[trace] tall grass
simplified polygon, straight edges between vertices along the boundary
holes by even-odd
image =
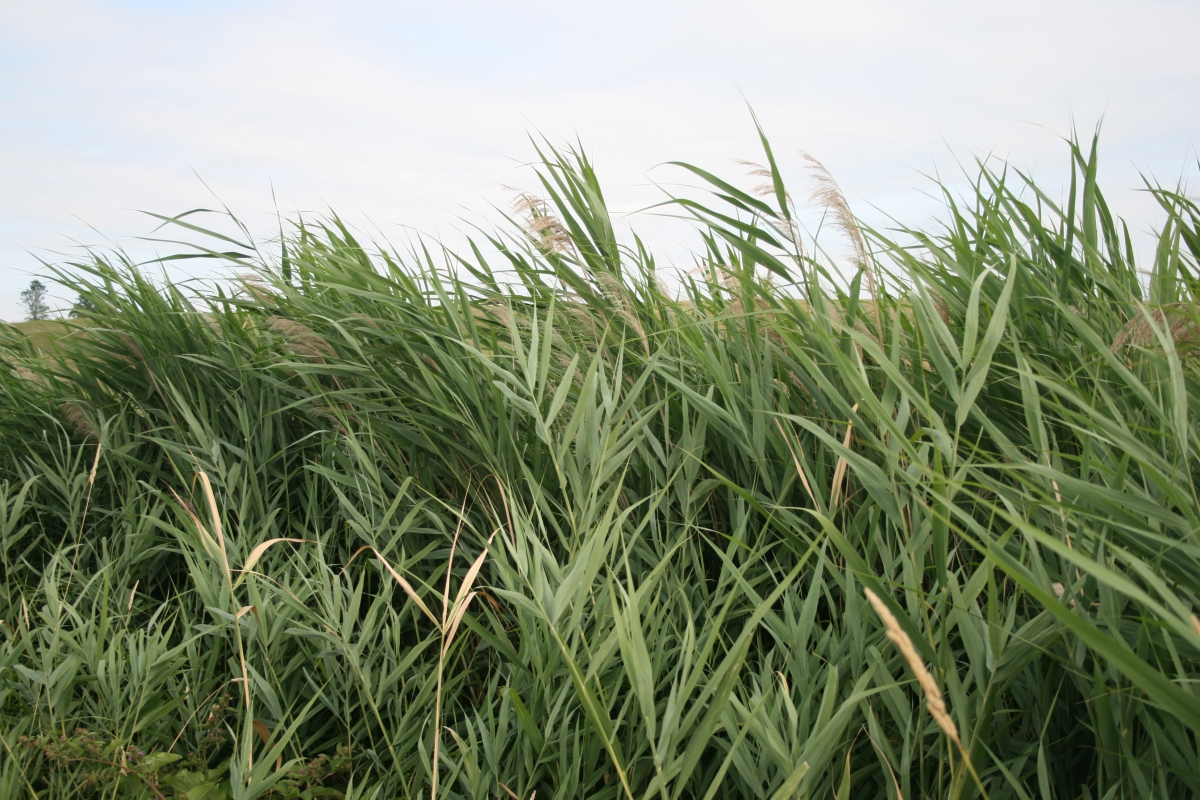
[[[0,796],[9,797],[697,798],[1180,798],[1200,790],[1200,517],[1196,285],[1200,275],[1200,208],[1181,194],[1150,187],[1166,214],[1152,265],[1136,266],[1129,234],[1096,186],[1097,149],[1068,146],[1074,176],[1067,204],[1060,206],[1017,170],[981,165],[969,198],[945,192],[945,227],[880,233],[856,225],[827,173],[818,185],[860,263],[839,271],[797,231],[796,210],[764,137],[765,186],[756,192],[687,164],[710,198],[672,200],[704,242],[676,289],[660,283],[649,245],[617,235],[595,172],[582,153],[542,148],[539,194],[521,205],[522,218],[460,253],[424,241],[405,253],[360,242],[339,220],[297,220],[277,243],[223,236],[181,255],[218,257],[255,276],[234,293],[157,284],[118,254],[60,266],[57,278],[98,308],[48,350],[10,334],[0,375],[0,526],[4,572],[0,611]],[[163,220],[204,235],[204,219],[192,214]]]

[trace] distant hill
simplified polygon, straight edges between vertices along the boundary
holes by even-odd
[[[42,349],[49,349],[63,336],[76,328],[73,320],[49,320],[29,321],[14,323],[0,323],[0,329],[14,329],[30,338],[35,346]]]

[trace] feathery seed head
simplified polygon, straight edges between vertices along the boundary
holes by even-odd
[[[335,356],[335,351],[326,340],[310,328],[295,320],[273,316],[268,319],[268,327],[271,331],[289,338],[292,351],[299,355],[307,357],[323,363],[325,358]]]
[[[962,746],[956,726],[948,711],[935,679],[925,666],[907,634],[902,628],[885,603],[869,588],[864,588],[864,593],[887,629],[887,636],[898,648],[914,674],[926,697],[926,704],[935,721],[945,734],[961,748]]]

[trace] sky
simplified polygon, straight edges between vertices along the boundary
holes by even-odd
[[[663,162],[684,160],[754,185],[735,160],[762,157],[748,106],[758,115],[790,184],[804,194],[803,150],[822,160],[866,222],[936,219],[929,175],[959,182],[976,158],[1001,158],[1032,172],[1051,194],[1064,193],[1069,161],[1063,139],[1075,127],[1087,138],[1102,122],[1100,177],[1111,204],[1146,245],[1161,217],[1142,189],[1142,175],[1170,184],[1197,173],[1200,3],[1168,0],[995,2],[941,1],[709,2],[340,2],[0,0],[0,319],[20,320],[19,294],[48,262],[77,258],[82,245],[120,246],[140,260],[171,249],[145,240],[155,222],[140,211],[170,214],[223,202],[262,238],[278,230],[277,214],[336,212],[372,235],[402,244],[416,231],[452,240],[471,224],[491,225],[512,197],[504,187],[533,188],[531,136],[582,144],[596,165],[612,209],[630,213],[657,201],[685,177]],[[684,258],[688,232],[650,214],[622,217],[676,264]],[[171,275],[212,277],[197,261]],[[52,305],[65,309],[73,298],[57,294]]]

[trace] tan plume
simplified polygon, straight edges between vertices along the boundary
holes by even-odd
[[[828,169],[812,155],[802,151],[800,155],[808,162],[814,185],[810,198],[829,212],[835,225],[849,240],[853,249],[857,265],[865,266],[867,262],[865,241],[844,194]]]
[[[79,434],[89,438],[96,438],[96,433],[83,406],[78,401],[70,401],[60,406],[64,418]]]
[[[865,240],[858,224],[841,189],[827,168],[813,156],[801,150],[800,155],[807,161],[815,184],[811,194],[812,200],[822,205],[831,216],[834,226],[844,234],[850,242],[853,250],[856,266],[863,269],[867,280],[868,290],[873,302],[875,318],[879,340],[883,341],[882,321],[879,309],[878,296],[875,273],[869,261]]]
[[[281,317],[272,316],[268,320],[268,328],[273,332],[288,338],[291,350],[297,354],[323,363],[324,358],[335,356],[335,351],[326,340],[310,328],[297,321]]]
[[[902,628],[886,604],[869,588],[864,588],[864,593],[883,622],[887,631],[887,636],[898,648],[914,674],[926,698],[926,704],[935,721],[941,729],[961,750],[962,745],[956,725],[949,714],[937,683],[924,664],[907,634]]]
[[[770,169],[758,163],[746,160],[735,159],[735,163],[749,168],[749,176],[757,178],[766,178],[769,182],[760,184],[752,189],[752,193],[762,198],[777,199],[776,189],[774,181],[775,175]],[[803,256],[803,249],[799,229],[795,221],[777,213],[774,219],[769,220],[769,224],[786,239],[798,248],[799,252]],[[785,202],[790,206],[794,205],[790,193],[785,188],[784,195]]]
[[[243,292],[248,295],[261,302],[269,300],[273,294],[267,281],[260,275],[256,273],[242,273],[237,276],[237,280],[240,285]]]
[[[748,174],[752,177],[766,178],[769,182],[757,186],[752,190],[755,195],[765,198],[776,198],[776,190],[774,182],[775,174],[768,168],[760,164],[746,160],[735,159],[735,163],[750,168]],[[786,200],[790,203],[791,199],[790,193],[785,190],[784,195]]]
[[[555,215],[545,200],[529,193],[506,187],[508,191],[516,193],[516,198],[512,205],[513,211],[524,219],[524,229],[534,243],[538,245],[544,252],[563,253],[569,252],[573,247],[573,241],[565,226]]]
[[[1195,349],[1200,343],[1200,326],[1196,318],[1194,309],[1183,303],[1173,303],[1148,311],[1149,320],[1146,313],[1140,312],[1125,324],[1114,339],[1112,346],[1113,352],[1128,347],[1139,347],[1144,348],[1154,345],[1158,340],[1154,328],[1163,329],[1176,345],[1185,345],[1187,349]]]

